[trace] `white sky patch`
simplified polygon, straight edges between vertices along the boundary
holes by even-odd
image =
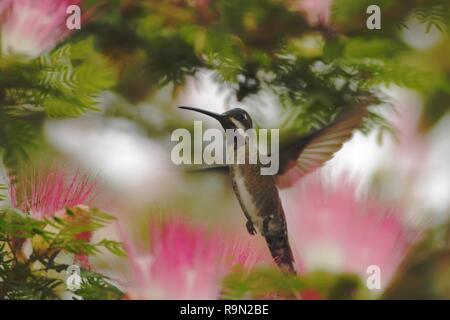
[[[343,256],[341,248],[338,245],[325,241],[324,242],[315,244],[310,247],[303,248],[299,253],[302,257],[303,261],[305,264],[307,270],[325,270],[331,272],[338,272],[342,271],[345,265],[345,257]]]
[[[425,165],[425,169],[418,182],[415,191],[419,202],[427,209],[441,214],[438,219],[446,219],[450,218],[449,212],[450,208],[450,141],[448,133],[450,126],[450,115],[448,115],[440,121],[430,134],[429,139],[430,146],[429,155],[429,160]]]
[[[413,48],[420,50],[424,50],[429,48],[437,44],[443,37],[442,31],[439,30],[433,25],[427,33],[427,23],[421,23],[416,17],[412,16],[406,21],[407,28],[403,29],[401,35],[403,39],[407,44]]]
[[[345,173],[349,178],[358,183],[358,190],[366,189],[370,181],[370,179],[378,169],[383,160],[385,148],[377,142],[377,132],[372,132],[367,136],[366,136],[359,132],[355,132],[352,139],[345,143],[341,150],[336,153],[333,159],[326,163],[322,170],[322,176],[327,177],[333,182],[338,182]]]
[[[83,119],[59,120],[48,121],[45,126],[45,131],[48,141],[58,150],[83,165],[94,173],[98,173],[113,189],[138,198],[141,192],[143,197],[156,199],[166,187],[169,188],[175,171],[169,167],[170,159],[166,159],[167,153],[160,145],[144,136],[132,123],[125,120],[111,119],[85,118]]]
[[[175,106],[179,106],[181,105],[195,107],[218,113],[222,113],[227,111],[226,104],[227,97],[230,93],[232,89],[223,89],[216,83],[212,80],[213,72],[204,70],[206,71],[197,72],[196,77],[189,77],[187,81],[186,86],[176,99]]]

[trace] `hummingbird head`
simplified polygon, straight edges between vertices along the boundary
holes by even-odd
[[[179,108],[193,111],[201,113],[209,116],[219,121],[224,129],[239,129],[246,130],[252,128],[252,120],[249,114],[244,110],[240,108],[235,108],[221,114],[214,113],[206,110],[190,107],[184,106],[180,106]]]

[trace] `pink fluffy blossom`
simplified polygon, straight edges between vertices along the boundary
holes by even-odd
[[[76,207],[81,210],[87,209],[86,205],[90,205],[96,195],[96,191],[97,183],[95,179],[91,179],[90,175],[81,173],[80,170],[73,172],[58,165],[53,165],[49,168],[42,166],[36,170],[28,170],[18,177],[10,177],[9,193],[12,206],[30,214],[31,217],[39,220],[56,216],[63,217],[65,213],[65,208],[72,208]],[[90,268],[89,257],[84,254],[78,254],[74,256],[74,263],[75,263],[86,269]],[[75,237],[80,240],[90,241],[92,237],[92,232],[82,232]]]
[[[356,188],[352,183],[341,180],[339,187],[333,188],[327,188],[320,183],[316,175],[306,178],[292,190],[294,194],[288,216],[289,230],[293,241],[292,245],[297,254],[298,269],[304,272],[319,269],[335,272],[348,272],[358,274],[364,279],[368,276],[367,268],[372,265],[378,266],[381,271],[381,281],[382,287],[388,283],[417,234],[405,226],[400,219],[401,209],[390,207],[373,199],[357,199],[356,194]]]
[[[315,26],[320,25],[327,25],[330,23],[331,11],[333,0],[301,0],[297,2],[296,9],[305,13],[308,21],[310,24]]]
[[[66,19],[68,18],[67,9],[70,5],[80,5],[81,0],[16,0],[12,1],[6,0],[1,0],[0,5],[0,10],[3,10],[2,24],[1,28],[2,48],[3,53],[12,53],[21,54],[29,57],[34,58],[49,51],[60,41],[67,35],[69,31],[66,26]]]
[[[18,177],[11,178],[9,192],[12,205],[16,208],[29,213],[34,219],[41,219],[53,216],[67,207],[74,207],[80,205],[89,205],[95,197],[97,182],[88,174],[80,172],[80,170],[73,172],[58,165],[54,165],[49,168],[41,167],[39,169],[29,170]]]
[[[215,299],[219,298],[222,279],[231,268],[239,264],[246,268],[251,268],[257,260],[247,246],[235,241],[229,241],[216,234],[209,233],[202,228],[175,220],[165,222],[159,225],[154,223],[150,228],[151,239],[150,250],[143,251],[138,249],[130,240],[121,227],[118,229],[124,242],[132,275],[132,280],[128,287],[128,296],[132,299]]]

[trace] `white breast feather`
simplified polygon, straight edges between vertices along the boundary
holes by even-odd
[[[247,188],[245,184],[245,178],[241,174],[239,168],[236,168],[235,175],[234,177],[238,193],[245,208],[251,218],[251,222],[261,231],[263,227],[263,219],[259,216],[257,207],[255,205],[252,196],[250,192]]]

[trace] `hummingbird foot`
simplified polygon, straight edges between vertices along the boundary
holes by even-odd
[[[257,232],[255,228],[253,223],[249,220],[247,220],[246,225],[246,227],[250,235],[255,235]]]

